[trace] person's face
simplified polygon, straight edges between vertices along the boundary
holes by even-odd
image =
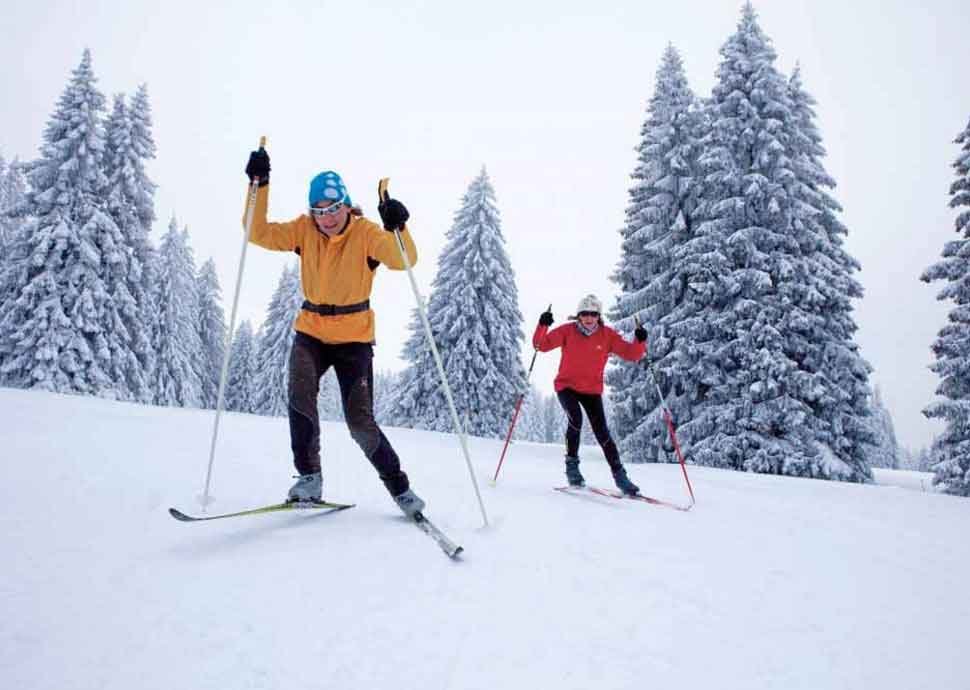
[[[600,316],[598,312],[583,311],[578,314],[579,321],[586,329],[592,328],[598,321]]]
[[[328,236],[332,236],[340,232],[346,224],[350,211],[349,206],[343,202],[322,201],[310,210],[312,216],[319,230]]]

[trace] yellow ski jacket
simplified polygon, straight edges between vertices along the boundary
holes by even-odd
[[[385,230],[379,225],[360,216],[353,216],[342,234],[330,238],[320,231],[307,213],[289,222],[273,223],[267,221],[269,184],[258,189],[252,224],[250,242],[267,249],[278,251],[294,251],[300,256],[302,289],[305,299],[315,304],[332,305],[350,305],[369,300],[377,261],[394,270],[406,270],[393,233]],[[294,329],[330,344],[357,342],[373,343],[375,339],[375,319],[373,309],[348,314],[324,315],[301,309],[294,323]],[[412,267],[417,261],[417,250],[406,226],[400,233]]]

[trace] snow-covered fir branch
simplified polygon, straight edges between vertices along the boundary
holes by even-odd
[[[935,393],[943,399],[930,403],[922,412],[928,417],[942,420],[946,425],[944,431],[933,443],[929,458],[934,472],[934,484],[947,493],[970,497],[970,369],[967,365],[970,354],[970,121],[954,142],[961,147],[953,166],[956,178],[950,187],[950,207],[956,210],[955,228],[958,238],[944,244],[941,260],[925,270],[921,276],[923,282],[946,281],[936,298],[955,304],[932,346],[935,359],[930,368],[941,378]]]

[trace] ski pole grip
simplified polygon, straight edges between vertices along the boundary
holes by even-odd
[[[252,198],[251,200],[254,201],[255,199],[255,194],[260,182],[260,177],[254,177],[251,181],[250,186],[252,190],[251,194]],[[259,140],[258,150],[262,151],[265,147],[266,141],[266,136],[262,135]]]

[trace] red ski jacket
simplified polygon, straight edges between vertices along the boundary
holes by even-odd
[[[578,328],[577,323],[569,322],[549,331],[546,326],[538,325],[533,336],[533,345],[538,351],[547,352],[559,347],[563,350],[557,375],[554,381],[554,387],[557,392],[569,388],[579,393],[603,394],[603,373],[610,353],[614,353],[627,361],[639,361],[646,352],[646,342],[626,342],[615,330],[602,324],[592,335],[586,336]]]

